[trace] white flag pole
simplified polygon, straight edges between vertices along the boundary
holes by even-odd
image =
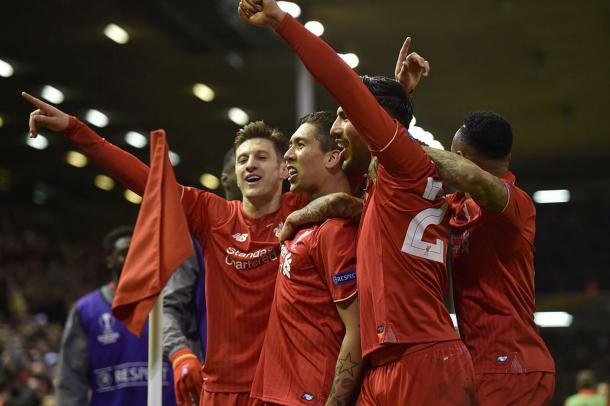
[[[296,76],[295,80],[296,92],[296,118],[297,120],[303,116],[315,111],[315,103],[314,84],[313,79],[307,69],[297,56],[295,59],[295,66]]]
[[[162,354],[162,335],[163,313],[163,296],[160,294],[149,316],[148,362],[148,397],[147,406],[162,406],[163,363]]]

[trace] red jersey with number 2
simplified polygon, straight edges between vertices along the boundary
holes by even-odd
[[[367,143],[379,162],[376,186],[370,190],[361,224],[357,249],[358,287],[361,312],[361,333],[363,356],[391,343],[417,344],[456,340],[457,336],[444,302],[444,294],[447,288],[447,275],[445,257],[449,233],[447,207],[436,167],[404,127],[391,117],[379,104],[357,74],[338,58],[335,51],[288,15],[275,30],[298,55],[312,74],[340,104],[351,123]]]

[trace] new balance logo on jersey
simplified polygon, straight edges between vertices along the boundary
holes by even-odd
[[[248,234],[246,233],[243,234],[237,233],[232,236],[236,241],[240,242],[244,242],[248,238]]]
[[[307,400],[305,401],[310,401],[314,399],[314,395],[313,395],[309,393],[305,393],[302,395],[302,399]]]

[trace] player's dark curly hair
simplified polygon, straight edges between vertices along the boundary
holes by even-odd
[[[115,249],[115,245],[116,241],[122,238],[127,237],[131,237],[133,233],[133,227],[129,226],[122,226],[114,229],[107,233],[103,240],[103,247],[105,255],[109,256],[113,253]]]
[[[360,77],[363,82],[375,97],[378,103],[395,119],[401,123],[404,127],[408,129],[413,116],[413,106],[411,100],[405,93],[403,86],[396,80],[381,76],[365,76]]]
[[[461,130],[462,137],[465,142],[477,150],[481,154],[490,159],[500,159],[504,158],[511,152],[513,135],[511,125],[501,116],[495,112],[487,111],[476,111],[468,115],[464,121],[464,126]]]
[[[338,149],[336,142],[335,137],[331,136],[330,131],[336,118],[336,114],[328,111],[320,111],[318,112],[310,113],[300,118],[297,123],[297,128],[304,124],[310,124],[315,126],[318,131],[313,135],[319,142],[322,151],[327,152]]]

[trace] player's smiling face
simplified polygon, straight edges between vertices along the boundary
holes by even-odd
[[[345,160],[343,167],[346,172],[351,173],[366,173],[371,157],[368,146],[353,126],[340,106],[337,110],[337,117],[331,129],[331,133],[335,138],[337,143],[340,147],[345,149],[343,156]]]
[[[319,185],[324,179],[327,174],[327,170],[325,164],[327,161],[327,153],[323,152],[321,148],[320,143],[315,136],[316,132],[320,130],[314,125],[307,123],[300,126],[292,136],[290,140],[289,148],[284,157],[288,171],[288,180],[291,186],[290,190],[296,192],[304,192],[315,196]]]
[[[281,186],[282,181],[285,176],[285,166],[277,152],[272,141],[264,138],[252,138],[239,145],[236,151],[236,156],[235,171],[237,178],[237,184],[244,197],[249,198],[262,198],[267,197],[272,198]]]

